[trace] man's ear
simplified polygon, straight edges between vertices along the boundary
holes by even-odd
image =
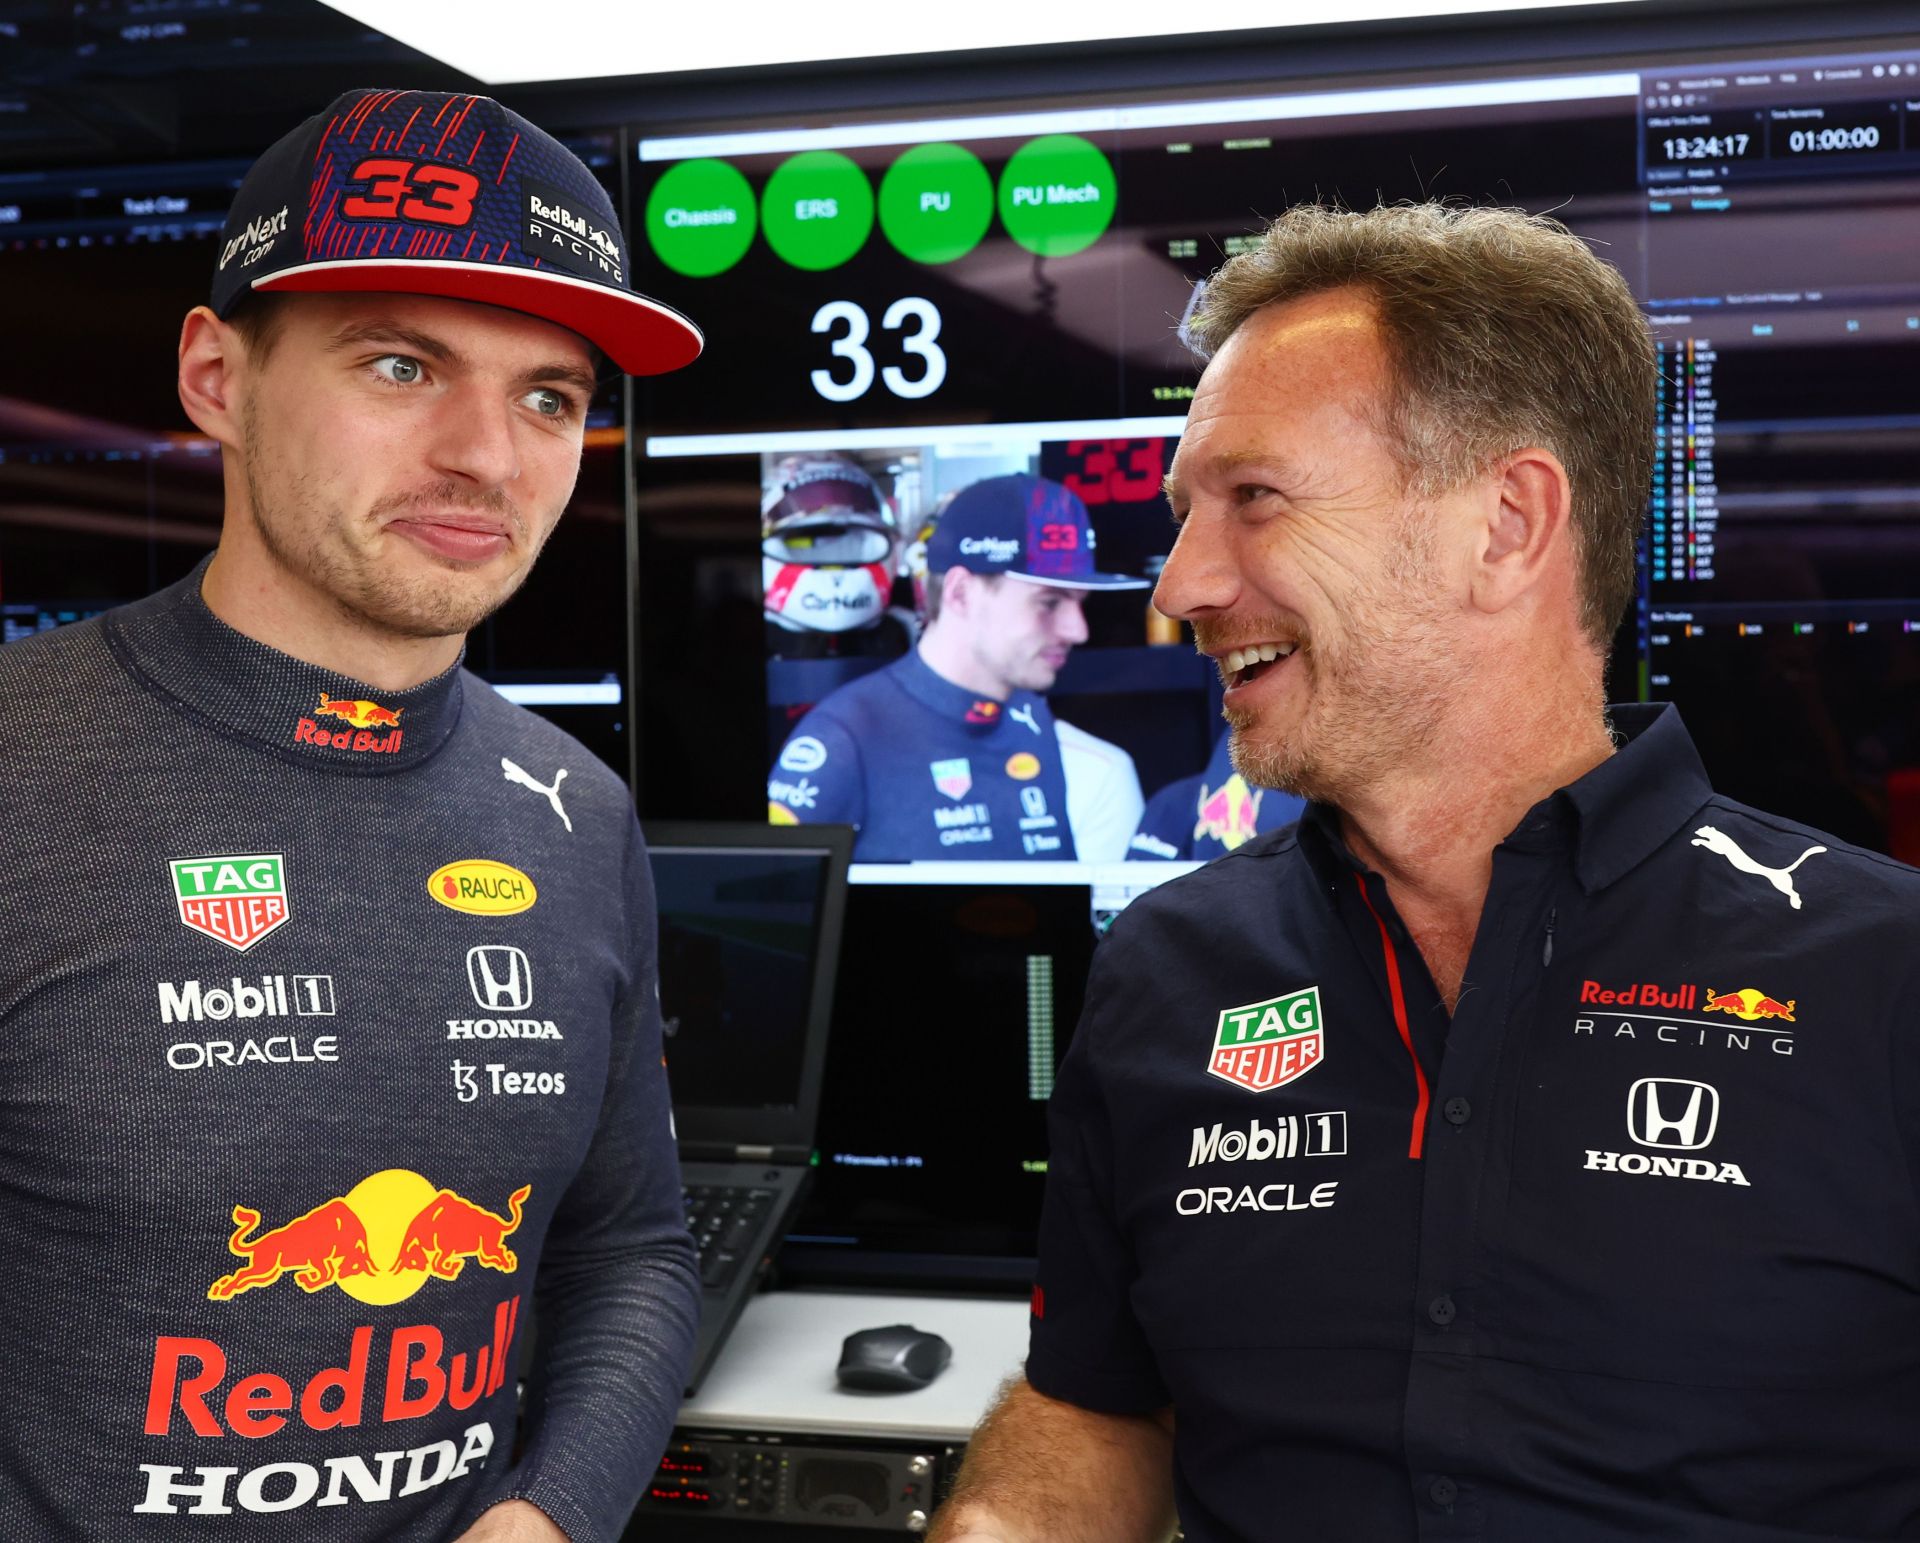
[[[1470,596],[1476,609],[1489,613],[1502,611],[1535,589],[1559,558],[1562,545],[1570,542],[1571,488],[1564,466],[1552,451],[1533,446],[1509,454],[1494,471],[1483,505],[1483,524],[1474,560]]]
[[[184,318],[178,348],[177,392],[187,416],[203,433],[226,447],[237,448],[240,442],[239,389],[247,364],[246,347],[239,333],[205,306],[196,306]]]
[[[951,614],[965,615],[970,611],[976,588],[973,574],[963,567],[953,566],[938,577],[942,586],[941,615]]]

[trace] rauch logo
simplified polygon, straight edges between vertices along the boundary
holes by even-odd
[[[533,907],[537,900],[537,888],[529,875],[507,864],[488,859],[465,859],[444,865],[429,876],[426,887],[433,899],[441,905],[467,914],[499,916],[517,914]]]

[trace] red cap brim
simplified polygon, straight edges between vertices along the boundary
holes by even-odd
[[[492,305],[531,315],[572,330],[600,348],[622,370],[631,375],[657,375],[682,368],[700,355],[705,339],[696,325],[672,308],[645,297],[590,281],[548,271],[445,259],[371,258],[304,263],[263,277],[251,286],[258,292],[388,292],[436,296]]]

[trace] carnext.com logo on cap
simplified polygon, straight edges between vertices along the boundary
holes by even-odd
[[[222,271],[242,248],[247,249],[242,260],[242,267],[255,263],[272,249],[276,239],[286,231],[290,209],[284,205],[275,215],[254,217],[241,232],[227,240],[217,267]]]

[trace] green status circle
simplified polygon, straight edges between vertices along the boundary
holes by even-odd
[[[849,260],[866,241],[874,224],[874,192],[866,175],[854,161],[836,151],[801,152],[781,164],[769,178],[762,196],[762,222],[768,243],[779,256],[793,266],[810,271],[828,270]]]
[[[1094,145],[1078,135],[1060,134],[1037,138],[1016,151],[1002,171],[998,193],[998,211],[1008,234],[1022,247],[1042,257],[1070,256],[1092,245],[1107,229],[1115,214],[1117,183],[1110,160]]]
[[[754,235],[756,219],[753,192],[744,175],[723,160],[701,159],[677,162],[656,183],[647,201],[646,224],[650,242],[661,261],[674,271],[690,277],[710,277],[732,268],[748,250]]]
[[[910,148],[893,163],[880,183],[877,212],[883,232],[894,247],[908,259],[927,264],[944,264],[964,256],[980,242],[992,220],[995,199],[991,178],[979,158],[959,145],[931,142]]]

